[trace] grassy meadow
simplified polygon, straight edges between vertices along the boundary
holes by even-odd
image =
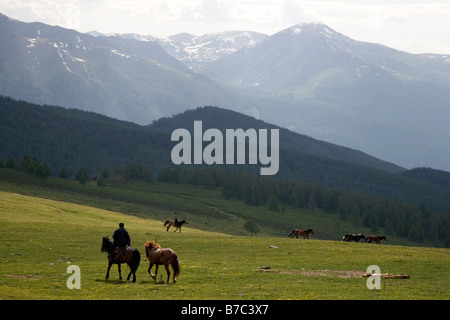
[[[168,190],[173,187],[162,184],[156,186],[163,191],[160,196],[145,200],[139,197],[139,191],[132,188],[110,190],[110,197],[96,197],[95,190],[82,194],[69,188],[90,187],[68,182],[55,188],[35,186],[39,182],[19,183],[19,176],[14,181],[4,178],[0,184],[0,239],[2,246],[0,257],[0,299],[166,299],[178,300],[189,299],[377,299],[403,300],[415,299],[434,300],[450,300],[450,280],[448,269],[450,262],[450,251],[446,249],[393,245],[379,245],[363,243],[349,243],[336,240],[320,240],[320,232],[308,240],[287,238],[287,233],[275,236],[264,230],[256,236],[234,235],[227,234],[227,230],[233,228],[233,219],[240,219],[239,215],[229,216],[230,208],[219,202],[212,203],[195,201],[196,193],[190,195],[189,190],[176,196],[191,210],[199,210],[198,223],[192,223],[183,227],[182,233],[167,232],[163,226],[165,218],[172,218],[173,210]],[[106,253],[100,253],[102,235],[111,235],[121,220],[131,235],[132,245],[140,250],[142,257],[135,284],[125,280],[130,269],[122,264],[122,281],[118,280],[117,265],[112,267],[109,280],[105,280],[107,261]],[[147,273],[148,263],[145,259],[144,244],[148,240],[156,240],[164,247],[170,247],[178,253],[182,268],[177,284],[165,285],[166,274],[163,267],[159,267],[158,278],[155,283]],[[407,274],[410,279],[381,279],[381,289],[369,290],[366,285],[367,278],[361,276],[371,264],[379,266],[382,273]],[[69,290],[65,283],[70,275],[66,269],[71,265],[79,266],[81,271],[81,288]],[[223,233],[218,226],[208,231],[208,223],[214,224],[206,215],[207,208],[216,215],[214,222],[223,221]],[[136,197],[133,206],[121,199],[128,198],[127,193]],[[317,217],[316,224],[325,223],[321,217]],[[212,196],[205,190],[207,199],[212,202]],[[231,207],[238,211],[238,203],[232,203]],[[133,214],[126,214],[129,209]]]

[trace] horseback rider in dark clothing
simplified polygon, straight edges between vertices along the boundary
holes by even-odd
[[[116,230],[115,231],[113,235],[114,242],[113,243],[113,247],[123,247],[130,246],[131,241],[129,235],[127,231],[124,227],[124,223],[120,222],[122,223],[119,223],[119,228]]]
[[[128,232],[124,227],[124,223],[121,222],[118,229],[116,229],[113,235],[113,240],[114,240],[111,246],[108,251],[108,252],[113,253],[115,250],[115,248],[123,248],[129,246],[130,246],[131,242]]]

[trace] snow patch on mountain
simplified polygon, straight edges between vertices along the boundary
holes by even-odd
[[[246,31],[229,31],[214,33],[208,33],[201,36],[197,36],[187,33],[183,33],[170,36],[166,38],[156,37],[150,35],[128,34],[113,34],[103,35],[97,32],[93,31],[88,33],[94,36],[109,36],[120,37],[124,39],[130,39],[149,42],[156,42],[171,55],[189,67],[192,71],[197,71],[205,64],[219,59],[225,56],[235,52],[243,48],[251,47],[256,45],[268,37],[268,35],[256,32]]]

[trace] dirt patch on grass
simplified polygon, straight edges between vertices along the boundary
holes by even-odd
[[[363,277],[364,273],[363,271],[353,270],[287,270],[267,269],[261,269],[261,271],[266,272],[272,272],[282,274],[296,274],[308,276],[326,276],[330,277],[349,278],[358,278]]]
[[[34,279],[41,278],[40,276],[34,275],[20,275],[10,274],[6,274],[7,277],[19,278],[28,279]]]
[[[328,276],[344,278],[359,278],[363,276],[364,272],[356,270],[311,270],[309,271],[302,271],[299,273],[304,275],[311,276]]]

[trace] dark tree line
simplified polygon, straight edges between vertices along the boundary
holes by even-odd
[[[44,178],[51,176],[51,169],[49,165],[45,162],[41,162],[35,157],[31,157],[25,154],[20,161],[13,158],[9,158],[6,162],[0,161],[0,168],[7,168],[22,171],[28,174],[33,175]]]
[[[112,172],[109,168],[105,167],[97,174],[92,174],[90,168],[86,166],[81,166],[76,172],[74,178],[82,184],[84,184],[90,181],[97,181],[99,186],[104,186],[107,180],[113,175],[119,179],[128,180],[142,180],[146,182],[150,182],[154,181],[152,168],[148,165],[137,163],[129,163],[122,166],[116,166]],[[52,176],[52,168],[46,163],[40,161],[37,157],[25,155],[21,160],[10,158],[4,162],[0,159],[0,168],[6,168],[25,172],[29,174],[44,178]],[[65,169],[61,169],[57,177],[64,179],[68,179],[69,177]]]

